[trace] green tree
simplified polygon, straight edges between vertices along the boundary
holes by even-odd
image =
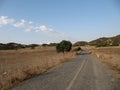
[[[59,42],[56,46],[56,51],[59,52],[57,53],[62,52],[62,48]]]
[[[64,52],[62,53],[66,52],[69,52],[70,51],[72,47],[72,43],[69,41],[64,40],[62,41],[56,45],[56,50],[59,54],[59,52]]]

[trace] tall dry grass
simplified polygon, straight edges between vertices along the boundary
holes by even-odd
[[[120,79],[120,46],[116,46],[118,47],[105,47],[95,48],[91,48],[90,50],[95,57],[96,55],[97,59],[98,57],[100,61],[104,63],[108,66],[109,66],[110,69],[114,70],[117,74]]]
[[[28,49],[14,50],[0,51],[0,89],[3,90],[10,89],[8,88],[12,87],[17,84],[25,80],[34,76],[35,75],[40,74],[44,72],[45,72],[51,68],[56,66],[66,61],[67,61],[75,56],[76,55],[72,52],[63,54],[61,52],[60,54],[56,53],[55,48],[56,47],[36,47],[38,48],[31,50],[33,49]]]

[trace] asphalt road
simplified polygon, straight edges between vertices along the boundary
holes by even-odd
[[[114,76],[112,72],[105,66],[98,61],[100,60],[98,60],[92,56],[86,51],[83,51],[82,53],[75,58],[71,60],[70,61],[65,63],[60,66],[41,75],[35,77],[31,79],[27,80],[15,87],[10,90],[120,90],[120,86],[119,82]]]

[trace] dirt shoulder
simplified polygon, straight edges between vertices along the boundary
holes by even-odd
[[[97,59],[98,57],[100,61],[105,64],[112,70],[115,72],[117,77],[120,78],[120,46],[116,47],[103,47],[95,48],[96,47],[89,48],[91,47],[88,48],[93,56],[97,57]]]

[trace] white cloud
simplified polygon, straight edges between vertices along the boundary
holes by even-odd
[[[46,26],[45,25],[41,25],[40,28],[41,31],[47,31],[48,30]]]
[[[27,23],[31,24],[34,22],[30,21]]]
[[[36,32],[43,31],[41,32],[48,31],[50,30],[46,27],[48,26],[42,25],[34,27],[34,28]]]
[[[29,26],[25,28],[25,32],[29,32],[35,28],[33,26]]]
[[[2,27],[2,26],[10,24],[10,25],[14,23],[14,19],[10,19],[6,16],[0,16],[0,27]]]
[[[37,26],[35,27],[34,28],[35,32],[37,32],[42,31],[39,29],[41,28]]]
[[[1,27],[5,26],[10,25],[15,28],[19,28],[25,31],[25,32],[29,32],[33,30],[36,32],[43,32],[47,34],[45,35],[49,35],[54,36],[54,35],[59,37],[60,36],[66,36],[64,34],[57,31],[53,29],[53,26],[39,25],[36,23],[35,24],[37,25],[34,25],[32,21],[27,21],[23,19],[19,20],[21,21],[16,21],[15,19],[7,17],[8,16],[0,16],[0,27]]]
[[[55,31],[51,28],[49,28],[49,31],[51,32]]]
[[[26,21],[23,19],[21,19],[21,21],[12,25],[15,27],[19,27],[17,28],[21,27],[24,27]]]

